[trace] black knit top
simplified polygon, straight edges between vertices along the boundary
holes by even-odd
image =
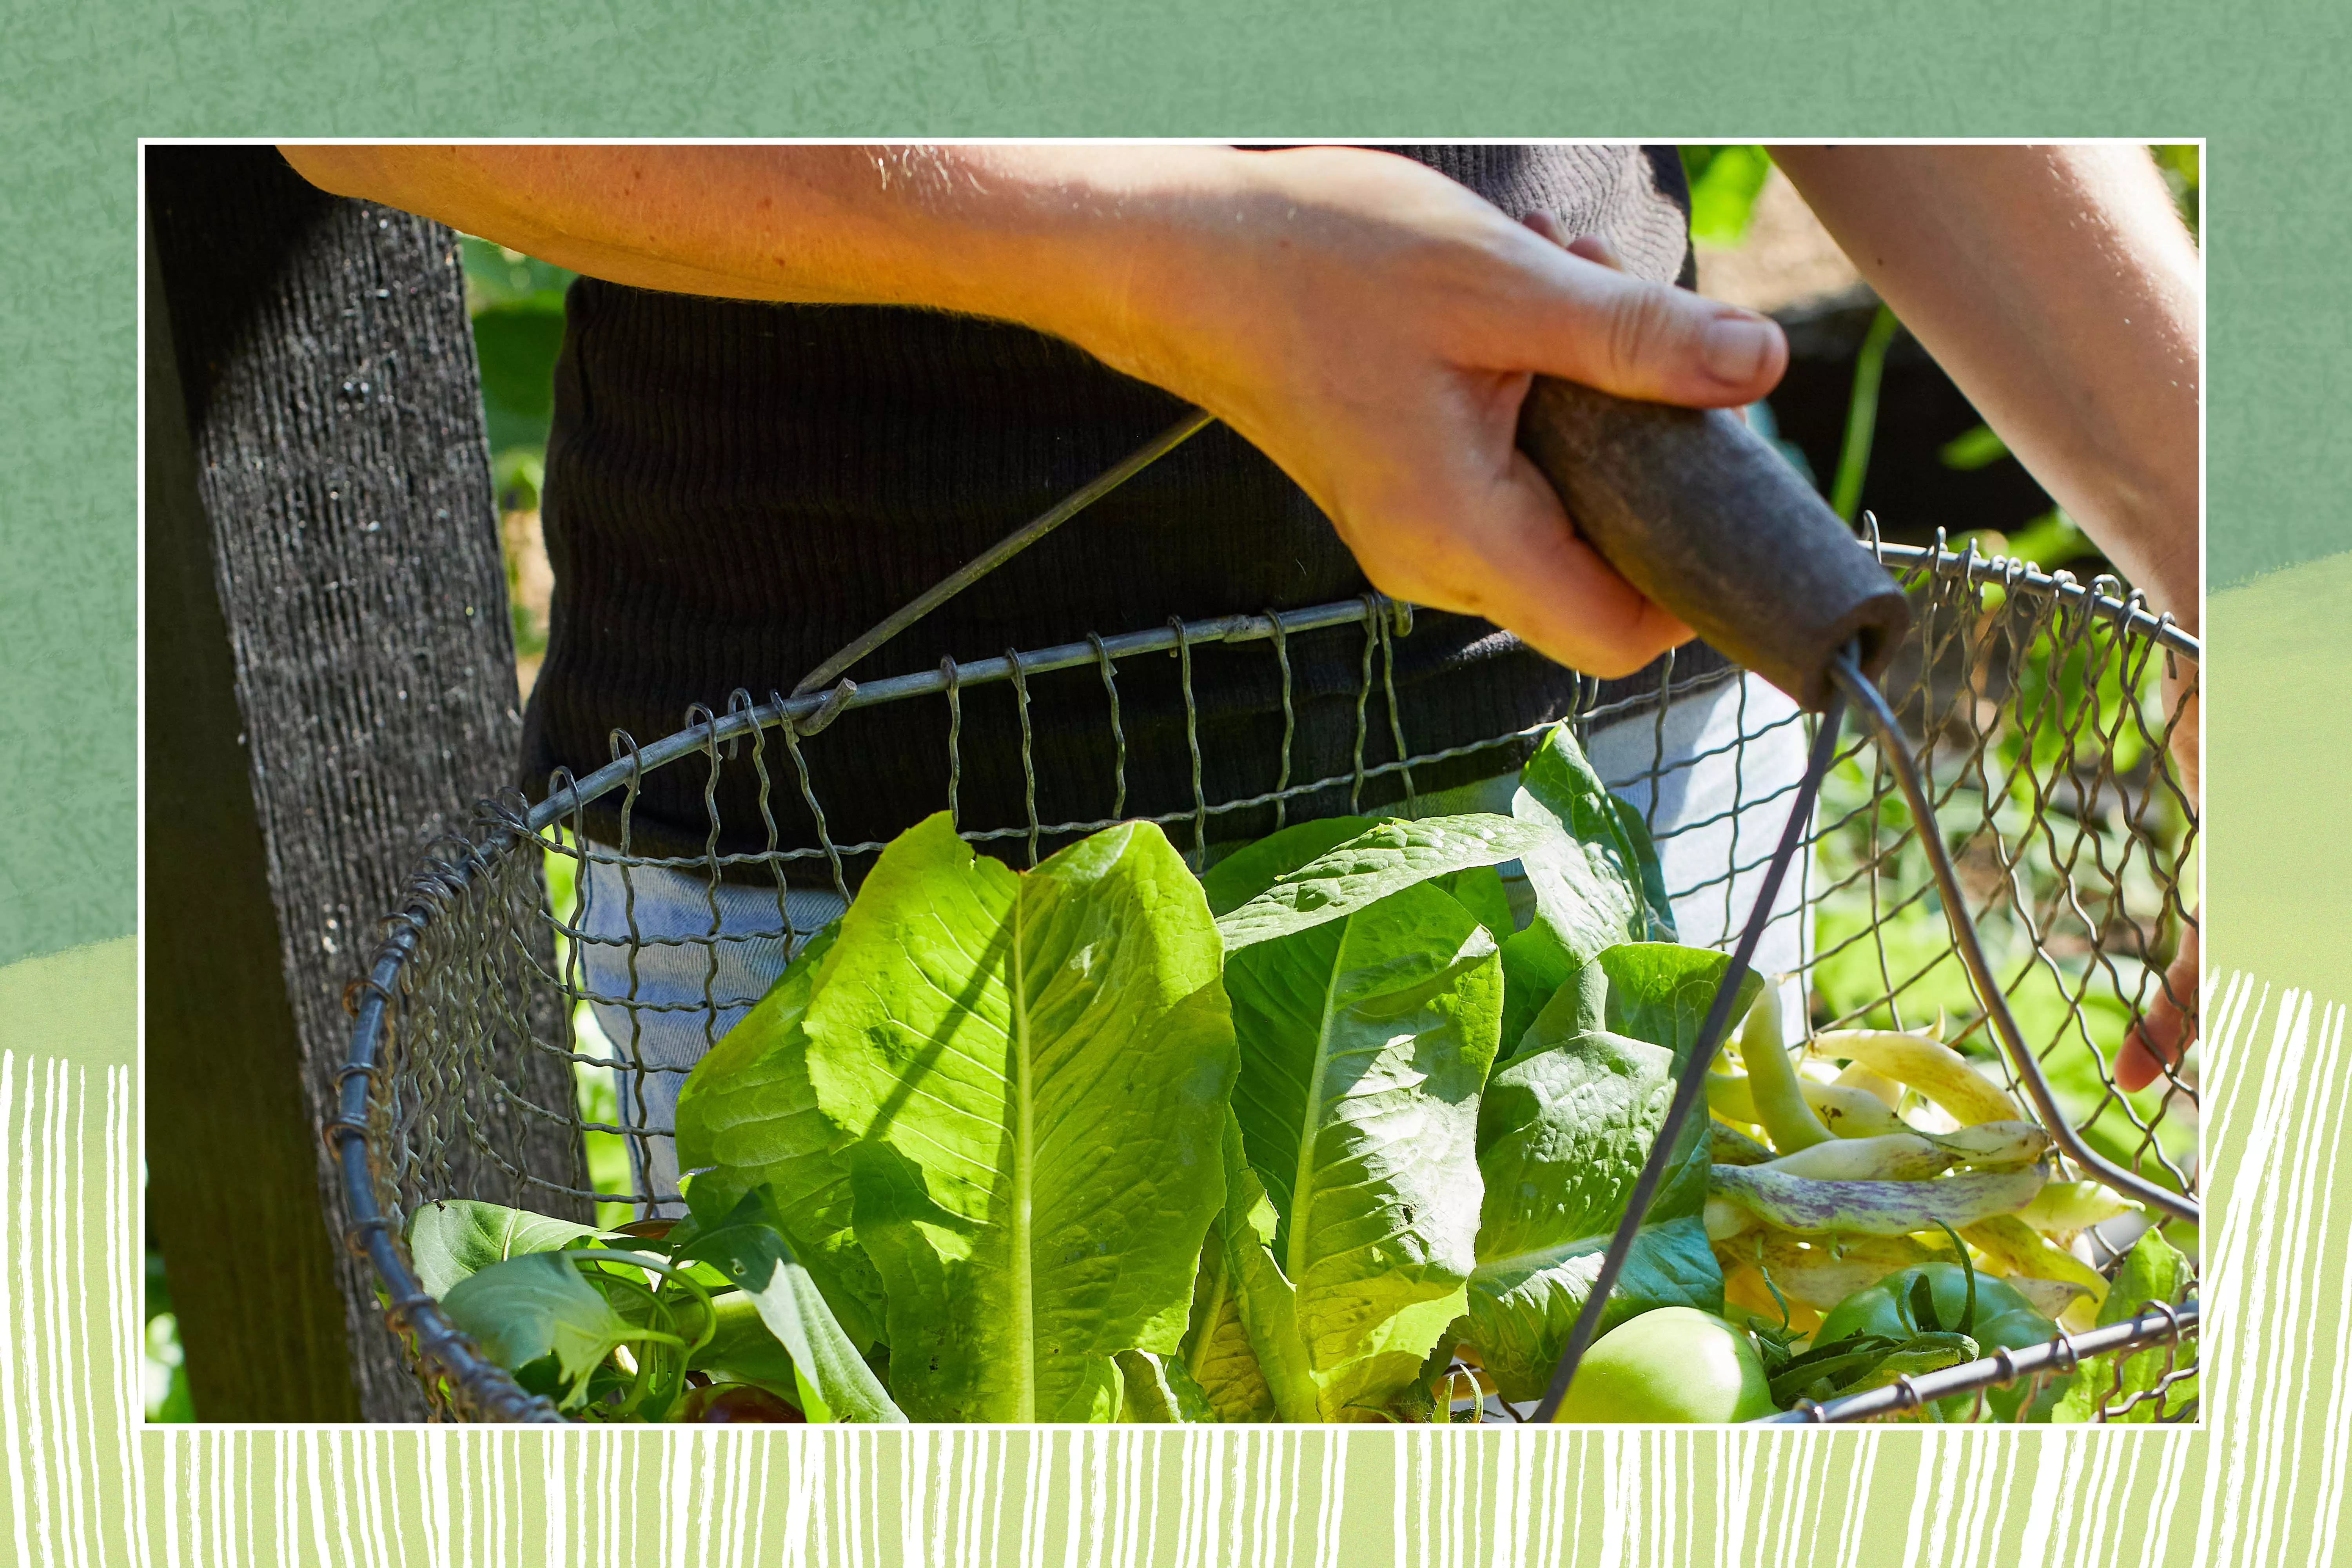
[[[645,742],[684,727],[691,704],[723,710],[737,688],[765,701],[889,613],[1173,423],[1184,405],[1058,340],[1012,325],[898,308],[784,306],[650,292],[582,278],[569,293],[541,519],[555,581],[548,652],[528,706],[524,782],[537,799],[558,766],[583,776],[610,760],[613,730]],[[1369,585],[1328,521],[1275,465],[1224,426],[1213,426],[869,657],[850,673],[863,680],[1208,616],[1347,601]],[[1031,679],[1028,767],[1012,686],[974,687],[963,692],[955,801],[966,829],[1024,826],[1034,807],[1043,825],[1193,811],[1195,742],[1202,798],[1212,805],[1273,789],[1283,766],[1283,679],[1270,643],[1195,648],[1191,726],[1173,654],[1143,655],[1117,667],[1126,796],[1118,803],[1109,695],[1093,668]],[[1687,191],[1673,148],[1552,145],[1393,147],[1466,184],[1515,217],[1543,208],[1570,234],[1606,234],[1633,273],[1689,283]],[[1423,611],[1393,647],[1397,718],[1410,756],[1470,745],[1562,715],[1577,701],[1580,679],[1481,620]],[[949,704],[933,695],[852,710],[800,746],[828,835],[840,847],[886,840],[949,801]],[[1366,635],[1351,627],[1290,638],[1290,783],[1354,774]],[[722,853],[784,848],[819,843],[793,758],[770,741],[766,816],[748,750],[720,768],[715,803]],[[699,856],[711,837],[705,764],[691,760],[648,773],[629,813],[632,850]],[[1524,751],[1503,747],[1413,769],[1414,787],[1427,793],[1514,768]],[[1362,729],[1366,767],[1397,755],[1379,668]],[[1213,843],[1270,830],[1270,807],[1213,816]],[[1349,808],[1345,785],[1289,804],[1290,820]],[[586,821],[592,837],[616,843],[618,795]],[[1364,785],[1366,807],[1398,800],[1403,782],[1392,773]],[[825,861],[793,861],[794,882],[827,883]],[[1717,658],[1695,647],[1679,654],[1677,674]],[[1655,684],[1654,670],[1602,693]]]

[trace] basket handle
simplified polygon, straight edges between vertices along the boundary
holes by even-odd
[[[1573,383],[1538,376],[1522,407],[1518,442],[1554,485],[1579,530],[1635,588],[1681,618],[1720,651],[1766,678],[1808,710],[1819,712],[1830,698],[1832,662],[1858,637],[1864,673],[1874,677],[1891,658],[1911,620],[1900,588],[1805,481],[1734,415],[1626,400]],[[1204,427],[1211,418],[1197,408],[1087,486],[1002,541],[827,659],[794,686],[795,696],[828,685],[875,649]]]
[[[1892,658],[1911,623],[1910,608],[1901,588],[1801,476],[1734,414],[1627,400],[1570,382],[1538,376],[1522,409],[1518,444],[1553,484],[1580,534],[1638,591],[1681,618],[1717,650],[1762,676],[1811,712],[1828,702],[1834,660],[1857,637],[1864,673],[1874,678]]]

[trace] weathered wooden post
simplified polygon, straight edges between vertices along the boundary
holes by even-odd
[[[341,1245],[335,1183],[319,1132],[347,1039],[343,994],[432,827],[462,828],[469,804],[513,782],[520,725],[500,548],[456,236],[439,224],[316,191],[266,146],[159,146],[147,151],[145,553],[146,1147],[152,1215],[163,1247],[196,1410],[205,1421],[418,1420],[425,1410],[376,1310],[366,1268]],[[551,1057],[525,1068],[542,1103],[566,1104],[572,1089]]]

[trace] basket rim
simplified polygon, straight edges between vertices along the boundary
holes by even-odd
[[[1034,674],[1078,668],[1102,660],[1215,643],[1237,643],[1375,620],[1383,609],[1392,616],[1398,636],[1410,634],[1413,606],[1372,592],[1358,598],[1285,612],[1221,616],[994,658],[859,683],[845,677],[829,688],[756,703],[738,700],[724,715],[701,708],[706,717],[655,742],[643,744],[615,730],[613,761],[582,778],[560,769],[554,787],[524,815],[530,832],[539,832],[624,785],[630,777],[705,748],[791,722],[796,734],[812,735],[851,710],[992,682]],[[1935,546],[1894,545],[1877,540],[1873,534],[1856,540],[1883,563],[1906,568],[1930,564],[1937,576],[2053,599],[2116,625],[2194,664],[2200,662],[2201,643],[2168,612],[2152,612],[2138,589],[2118,597],[2121,580],[2104,574],[2086,584],[2064,570],[2052,574],[2021,559],[1978,554],[1972,538],[1965,553],[1949,551],[1939,531]]]
[[[392,1221],[377,1203],[370,1163],[368,1104],[375,1085],[387,1005],[407,962],[439,910],[501,857],[642,773],[726,742],[788,723],[798,735],[813,734],[849,710],[973,685],[1205,643],[1245,642],[1389,617],[1400,636],[1411,632],[1412,605],[1370,592],[1355,599],[1286,612],[1221,616],[978,661],[859,684],[845,677],[831,688],[753,704],[740,691],[723,716],[698,705],[684,728],[645,746],[615,731],[614,761],[581,779],[558,770],[558,786],[534,805],[512,788],[479,805],[477,837],[446,833],[429,846],[367,970],[346,992],[352,1022],[346,1060],[336,1075],[336,1112],[320,1129],[336,1157],[347,1220],[341,1230],[347,1246],[372,1264],[386,1297],[386,1322],[413,1335],[420,1376],[427,1367],[465,1391],[477,1409],[500,1421],[567,1424],[551,1399],[527,1392],[450,1321],[438,1300],[424,1290]],[[2200,663],[2201,642],[2167,613],[2149,610],[2145,594],[2105,574],[2086,582],[2015,558],[1950,550],[1940,528],[1932,547],[1885,542],[1867,513],[1856,542],[1886,566],[1928,569],[1937,579],[2002,587],[2086,612],[2193,664]]]

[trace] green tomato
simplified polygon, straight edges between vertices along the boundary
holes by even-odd
[[[1811,1343],[1823,1345],[1856,1333],[1870,1332],[1902,1341],[1928,1330],[1957,1331],[1968,1305],[1968,1271],[1959,1264],[1937,1261],[1904,1268],[1852,1295],[1833,1308],[1812,1336]],[[1998,1348],[2021,1349],[2049,1342],[2059,1331],[2014,1289],[1981,1271],[1976,1272],[1974,1324],[1967,1331],[1986,1356]],[[2069,1378],[2054,1380],[2021,1418],[2024,1384],[1988,1391],[1988,1406],[2000,1420],[2044,1420]],[[1928,1281],[1936,1323],[1919,1322],[1911,1301],[1918,1279]],[[1974,1397],[1963,1394],[1935,1402],[1937,1412],[1949,1420],[1966,1416]]]
[[[1719,1318],[1688,1307],[1665,1307],[1637,1315],[1600,1338],[1587,1352],[1555,1419],[1563,1423],[1653,1424],[1740,1422],[1775,1414],[1764,1369],[1749,1334]]]

